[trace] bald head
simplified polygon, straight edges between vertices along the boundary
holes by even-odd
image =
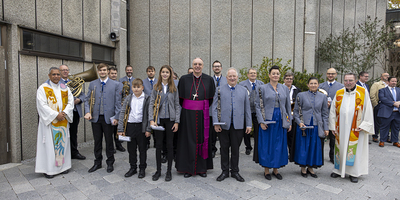
[[[329,82],[333,82],[335,79],[337,75],[336,69],[332,68],[329,68],[327,71],[327,79]]]
[[[196,76],[200,76],[202,74],[203,64],[203,60],[200,58],[195,58],[192,63],[192,66],[194,70],[193,74]]]
[[[382,73],[381,77],[380,77],[382,81],[387,82],[389,77],[389,74],[385,72],[386,73]]]

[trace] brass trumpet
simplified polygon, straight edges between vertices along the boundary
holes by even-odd
[[[89,102],[89,111],[92,116],[93,113],[93,109],[95,102],[95,96],[96,86],[94,86],[94,88],[91,92]]]
[[[123,82],[122,97],[121,104],[123,103],[125,99],[130,93],[130,85],[129,81],[123,81],[122,84]]]
[[[160,105],[161,97],[160,92],[162,91],[158,91],[157,93],[157,97],[156,97],[154,105],[154,109],[153,114],[156,125],[157,123],[158,117]]]
[[[124,126],[124,132],[126,135],[126,129],[129,117],[130,109],[129,103],[131,102],[126,102],[126,104],[124,116],[123,122]],[[116,137],[118,137],[117,134]]]

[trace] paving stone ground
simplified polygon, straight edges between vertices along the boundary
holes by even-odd
[[[208,175],[205,179],[197,175],[186,179],[174,169],[172,173],[172,181],[168,182],[164,181],[166,169],[166,163],[162,167],[162,175],[158,181],[152,181],[151,176],[156,171],[155,154],[155,148],[151,147],[148,151],[146,177],[142,179],[137,179],[137,174],[129,178],[125,178],[124,174],[129,170],[128,152],[117,152],[115,156],[116,160],[113,173],[107,173],[105,169],[106,165],[103,161],[103,168],[93,173],[87,173],[88,169],[94,164],[93,143],[80,144],[80,152],[88,158],[82,161],[78,160],[72,160],[72,168],[68,174],[56,176],[52,179],[46,179],[43,175],[34,173],[35,160],[31,159],[15,165],[9,164],[0,166],[0,199],[71,199],[75,200],[86,199],[100,200],[105,199],[196,199],[337,199],[400,199],[400,148],[394,147],[390,142],[383,148],[379,147],[377,142],[369,145],[370,158],[369,167],[369,175],[361,176],[358,183],[351,183],[348,177],[335,179],[330,177],[333,166],[328,159],[328,143],[325,143],[325,165],[315,171],[319,178],[303,178],[300,174],[300,169],[297,165],[290,163],[278,171],[283,175],[283,180],[278,180],[273,177],[270,181],[265,179],[263,175],[263,168],[252,161],[252,154],[245,155],[244,143],[241,147],[239,168],[245,182],[239,182],[232,178],[228,178],[221,182],[215,181],[221,172],[219,151],[214,159],[214,169],[208,171]]]

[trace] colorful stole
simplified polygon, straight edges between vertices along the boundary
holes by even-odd
[[[354,130],[360,125],[364,106],[365,88],[358,86],[357,85],[355,95],[356,95],[355,100],[355,108],[352,122],[351,127],[349,140],[347,153],[346,158],[346,166],[352,166],[354,165],[357,147],[358,146],[359,132]],[[340,162],[340,150],[338,147],[340,143],[340,111],[344,93],[345,92],[345,88],[337,91],[336,95],[335,104],[336,119],[335,126],[336,131],[335,152],[335,168],[339,170]]]
[[[61,165],[65,163],[64,162],[65,138],[67,137],[67,127],[68,123],[67,119],[62,120],[64,121],[59,121],[56,119],[54,119],[51,124],[53,141],[54,148],[55,154],[55,166],[63,166]],[[61,94],[62,98],[62,109],[59,108],[54,92],[49,83],[45,83],[43,87],[45,91],[49,107],[58,112],[64,110],[68,103],[68,90],[66,86],[64,84],[60,83]]]

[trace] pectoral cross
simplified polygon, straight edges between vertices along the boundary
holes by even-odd
[[[198,97],[197,93],[195,94],[193,94],[193,100],[196,100],[194,99]]]

